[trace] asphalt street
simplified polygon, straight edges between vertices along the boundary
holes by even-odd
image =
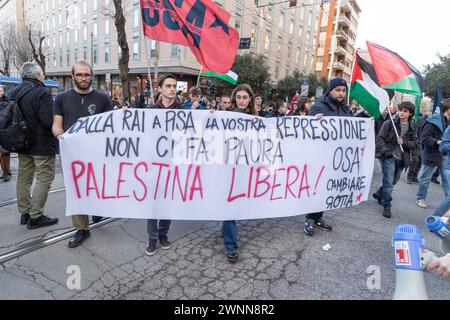
[[[204,222],[174,221],[169,234],[174,246],[167,251],[159,248],[156,255],[148,257],[144,254],[147,238],[145,221],[122,219],[93,230],[92,235],[81,247],[69,249],[65,240],[29,253],[0,265],[0,299],[231,299],[236,300],[259,299],[288,299],[388,300],[393,298],[395,284],[391,240],[395,228],[400,224],[413,224],[419,226],[426,239],[427,248],[438,252],[438,239],[424,228],[423,220],[437,205],[444,195],[440,186],[430,185],[428,200],[430,208],[426,210],[417,207],[415,201],[416,185],[406,185],[404,175],[394,191],[393,214],[392,220],[382,217],[382,208],[372,199],[356,207],[326,213],[325,218],[335,228],[330,234],[319,230],[313,238],[303,234],[303,216],[297,217],[239,222],[240,261],[233,265],[227,263],[220,230],[221,222]],[[61,218],[57,225],[43,229],[31,230],[19,225],[19,215],[15,203],[0,207],[0,255],[39,240],[71,229],[71,219],[64,216],[65,192],[57,192],[50,195],[46,208],[46,215]],[[424,274],[430,299],[445,300],[450,299],[450,282],[431,274]],[[0,202],[15,199],[15,174],[11,182],[0,184]],[[374,270],[379,270],[380,285],[375,288],[367,285]],[[371,191],[379,187],[381,179],[380,170],[377,163]],[[58,189],[64,186],[60,167],[52,189]],[[17,166],[17,159],[12,159],[13,172]],[[322,248],[328,243],[331,247],[327,252]]]

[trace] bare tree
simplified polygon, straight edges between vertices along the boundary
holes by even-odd
[[[28,62],[33,60],[33,55],[31,46],[28,40],[24,38],[24,41],[17,41],[17,43],[15,53],[15,58],[13,61],[14,65],[19,71],[20,69],[23,64],[23,63]]]
[[[39,64],[45,74],[46,66],[46,58],[44,45],[44,41],[46,37],[39,30],[37,33],[33,33],[32,29],[30,26],[27,31],[28,38],[28,42],[31,47],[32,56],[35,61]]]
[[[17,42],[15,24],[10,23],[3,27],[2,26],[2,31],[0,34],[0,60],[1,64],[0,69],[0,73],[4,75],[10,75],[10,70],[13,63],[15,50]]]
[[[114,11],[109,8],[104,7],[104,14],[113,18],[115,23],[117,34],[117,38],[118,44],[121,50],[121,54],[118,65],[119,69],[119,74],[122,84],[122,91],[123,97],[129,97],[130,95],[129,68],[130,52],[127,39],[126,30],[126,19],[124,13],[129,4],[128,0],[113,0],[114,4]]]

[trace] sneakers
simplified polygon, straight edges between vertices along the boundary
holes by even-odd
[[[73,239],[71,241],[70,240],[68,245],[69,247],[70,248],[74,248],[80,246],[84,241],[85,240],[90,237],[90,231],[88,230],[78,230],[75,235]]]
[[[156,240],[154,241],[150,241],[148,245],[145,250],[145,254],[148,256],[152,256],[156,254]]]
[[[317,227],[325,231],[331,232],[332,231],[332,227],[330,225],[326,224],[322,217],[314,221],[314,223]]]
[[[103,220],[105,218],[97,216],[92,216],[92,219],[93,223],[97,223]]]
[[[315,232],[314,229],[313,224],[307,219],[304,224],[304,233],[309,236],[313,236]]]
[[[375,193],[372,195],[374,199],[376,199],[379,205],[383,204],[382,203],[381,200],[381,196],[377,193]]]
[[[431,182],[435,184],[440,185],[440,181],[437,179],[432,179]]]
[[[406,177],[406,183],[410,185],[413,184],[413,180],[408,177],[407,179]]]
[[[27,212],[26,214],[21,214],[20,224],[23,225],[27,225],[30,218],[30,216]]]
[[[27,225],[28,229],[36,229],[38,228],[50,226],[58,223],[58,218],[50,218],[44,215],[42,215],[42,216],[36,219],[30,218],[28,221]]]
[[[386,218],[390,219],[391,217],[391,209],[389,208],[384,208],[383,212],[383,216]]]
[[[421,207],[419,208],[427,209],[428,207],[428,206],[425,201],[424,199],[420,199],[416,201],[417,206]]]
[[[415,184],[419,184],[419,180],[416,178],[412,178],[413,183]]]
[[[159,240],[161,248],[165,250],[167,250],[171,248],[171,243],[168,239],[167,237],[161,237]]]
[[[5,182],[9,182],[10,181],[12,176],[10,172],[9,174],[6,174],[2,176],[2,180]]]
[[[238,257],[238,253],[236,252],[228,252],[227,255],[227,259],[230,263],[234,264],[234,263],[238,262],[239,258]]]

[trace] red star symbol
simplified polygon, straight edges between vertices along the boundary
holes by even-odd
[[[361,202],[363,195],[364,194],[360,194],[360,195],[356,197],[356,202],[359,203]]]

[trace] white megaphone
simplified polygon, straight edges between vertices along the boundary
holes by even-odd
[[[433,252],[429,251],[424,248],[425,242],[423,237],[418,227],[413,225],[401,225],[396,228],[392,241],[394,251],[396,275],[396,282],[395,287],[394,300],[428,300],[428,296],[425,283],[424,272],[426,266],[436,258]]]
[[[439,245],[440,250],[443,255],[450,253],[450,230],[449,219],[445,217],[430,216],[425,219],[425,223],[428,229],[435,234],[441,239]]]

